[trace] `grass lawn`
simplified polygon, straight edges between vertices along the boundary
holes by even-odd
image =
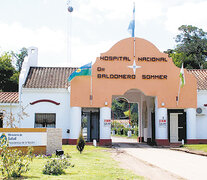
[[[207,144],[194,144],[190,145],[184,145],[184,148],[186,148],[190,150],[194,150],[207,152]]]
[[[112,136],[119,137],[125,137],[131,139],[136,139],[139,138],[135,135],[134,134],[130,137],[129,137],[125,135],[120,135],[116,134]]]
[[[58,176],[46,175],[42,174],[42,171],[43,167],[47,160],[47,159],[40,158],[42,159],[35,158],[30,166],[31,167],[30,171],[23,175],[24,176],[20,179],[55,179],[78,179],[83,180],[81,179],[87,180],[87,179],[91,180],[95,179],[99,180],[106,179],[110,179],[108,180],[115,179],[119,180],[124,179],[145,179],[142,177],[140,177],[134,174],[130,171],[122,169],[118,166],[118,163],[111,158],[110,153],[111,152],[107,152],[108,149],[106,148],[90,146],[86,146],[84,150],[81,155],[77,150],[76,147],[77,146],[65,145],[64,144],[63,149],[65,153],[69,153],[71,156],[71,163],[75,165],[74,167],[69,167],[66,171],[65,169],[66,174]]]

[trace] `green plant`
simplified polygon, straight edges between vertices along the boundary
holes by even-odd
[[[117,132],[118,130],[118,135],[123,135],[124,130],[122,129],[124,128],[118,128]]]
[[[85,141],[82,134],[82,129],[79,135],[79,137],[77,141],[77,145],[76,146],[79,152],[82,153],[83,150],[85,145]]]
[[[113,120],[112,124],[112,128],[124,128],[124,125],[120,123],[115,120]]]
[[[51,159],[47,161],[44,167],[42,172],[44,173],[42,174],[55,175],[60,175],[64,173],[64,169],[67,169],[70,165],[70,163],[68,159],[64,158],[62,159]]]
[[[134,128],[134,130],[135,132],[134,133],[137,137],[138,135],[138,127]]]
[[[116,132],[114,133],[117,134],[117,129],[116,128],[112,128],[112,131]]]
[[[124,135],[127,136],[128,136],[128,134],[129,128],[124,128]]]
[[[3,176],[8,177],[6,178],[15,177],[19,177],[24,173],[25,173],[30,170],[29,169],[30,162],[32,161],[33,157],[32,153],[33,149],[31,147],[27,149],[29,150],[25,156],[20,150],[13,149],[9,149],[8,144],[5,138],[2,138],[1,141],[1,163],[0,170]]]

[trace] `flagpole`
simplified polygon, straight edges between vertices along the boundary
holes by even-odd
[[[130,117],[131,119],[130,114],[130,102],[128,102],[129,106],[129,124],[131,128],[131,120]]]
[[[135,36],[134,38],[134,61],[135,59],[135,45],[136,47]]]
[[[179,89],[178,94],[177,105],[178,107],[180,93],[180,88],[181,86],[179,82]]]
[[[134,34],[133,32],[134,38],[134,61],[135,59],[135,54],[136,56],[135,51],[135,47],[136,43],[135,38],[135,2],[133,3],[134,7],[132,8],[134,8],[133,12],[134,10],[133,14],[134,26]]]

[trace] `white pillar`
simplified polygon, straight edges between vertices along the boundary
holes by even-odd
[[[70,122],[70,128],[69,139],[78,139],[81,128],[81,107],[71,107],[70,113],[71,111]]]
[[[111,139],[111,125],[104,125],[104,120],[111,120],[111,108],[107,107],[104,107],[100,108],[100,139]]]
[[[196,109],[194,108],[187,108],[186,110],[186,114],[187,130],[187,139],[196,139]]]
[[[168,139],[168,130],[167,121],[168,123],[167,116],[167,108],[156,108],[155,111],[156,109],[155,114],[155,131],[156,131],[155,135],[155,139]],[[164,125],[160,126],[159,121],[160,120],[166,120],[166,125]]]

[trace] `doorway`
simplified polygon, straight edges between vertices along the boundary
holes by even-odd
[[[182,140],[186,141],[186,112],[185,114],[184,110],[168,110],[168,134],[169,142],[172,143],[177,143],[182,141]]]
[[[82,111],[82,121],[81,125],[83,130],[83,134],[85,141],[90,142],[91,142],[95,139],[98,143],[100,135],[100,125],[99,121],[100,113],[98,108],[83,108]]]
[[[151,143],[152,145],[156,145],[155,136],[155,112],[151,112],[151,126],[152,124],[151,128],[152,126],[151,132],[152,130],[152,136]]]

